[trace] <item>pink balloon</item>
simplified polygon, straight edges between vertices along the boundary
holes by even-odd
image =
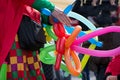
[[[109,26],[104,28],[103,28],[90,33],[84,36],[80,37],[76,40],[74,41],[71,47],[72,49],[80,53],[84,54],[88,54],[93,56],[102,57],[110,57],[120,54],[120,47],[110,50],[92,50],[85,48],[83,48],[79,46],[76,45],[78,45],[85,41],[89,40],[89,39],[94,37],[97,36],[108,33],[113,32],[120,32],[120,26]]]
[[[75,51],[83,54],[87,54],[92,56],[103,57],[112,57],[116,55],[120,54],[120,47],[110,50],[93,50],[85,48],[75,45],[74,45],[70,48],[74,50],[75,50]]]
[[[76,44],[77,45],[83,42],[88,40],[89,39],[94,37],[97,36],[108,33],[113,32],[120,32],[120,26],[110,26],[100,29],[97,30],[88,34],[78,38],[78,39],[73,42],[73,44]]]

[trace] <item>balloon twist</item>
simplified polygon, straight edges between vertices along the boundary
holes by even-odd
[[[71,35],[65,34],[65,31],[63,25],[60,23],[56,23],[53,25],[53,29],[56,35],[57,37],[58,35],[58,40],[56,42],[56,46],[57,56],[55,65],[55,69],[58,70],[59,70],[62,59],[62,55],[64,55],[66,65],[68,69],[72,75],[77,76],[80,74],[81,70],[80,60],[76,53],[72,50],[71,51],[70,47],[72,43],[76,38],[76,37],[79,33],[81,31],[81,27],[80,26],[76,26],[72,34]],[[75,64],[75,66],[74,68],[71,62],[71,58],[72,58]]]

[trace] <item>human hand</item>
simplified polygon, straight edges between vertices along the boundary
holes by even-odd
[[[97,1],[99,0],[92,0],[92,4],[91,2],[92,6],[96,6],[97,5]]]
[[[67,15],[63,13],[63,11],[57,8],[54,8],[56,9],[52,12],[52,16],[59,20],[62,24],[64,24],[68,26],[71,26],[72,21],[70,19]]]
[[[72,26],[76,26],[79,25],[79,21],[77,20],[71,19],[71,24]]]
[[[115,0],[110,0],[110,4],[112,5],[115,5]]]
[[[107,77],[106,80],[117,80],[117,76],[113,76],[111,75]]]
[[[71,24],[70,22],[71,26],[75,26],[79,25],[79,21],[74,19],[71,19]],[[49,16],[49,22],[52,24],[56,23],[53,21],[53,17],[51,16]]]

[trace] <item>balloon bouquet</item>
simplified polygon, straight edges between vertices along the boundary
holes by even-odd
[[[47,33],[55,42],[55,44],[48,44],[47,42],[47,46],[44,46],[46,47],[39,50],[41,50],[40,55],[40,59],[43,63],[48,64],[54,64],[55,66],[55,70],[59,70],[60,68],[68,73],[72,74],[74,76],[79,76],[81,72],[84,68],[86,64],[89,59],[90,56],[105,57],[111,57],[119,54],[120,48],[120,47],[110,50],[94,50],[96,46],[100,47],[102,46],[102,42],[98,41],[96,37],[107,33],[114,32],[120,32],[120,27],[116,26],[109,26],[105,28],[101,28],[97,29],[96,28],[91,22],[82,16],[76,13],[71,11],[71,10],[73,6],[72,4],[70,5],[68,5],[66,9],[65,7],[64,13],[71,17],[76,19],[80,21],[87,26],[91,31],[88,33],[81,31],[83,29],[78,25],[79,26],[74,26],[68,27],[62,24],[55,19],[55,23],[54,23],[53,27],[48,25],[45,26],[45,29]],[[91,44],[88,49],[80,46],[84,41],[89,41]],[[46,9],[42,9],[42,12],[47,15],[51,15],[51,13],[50,11]],[[77,54],[79,53],[84,54],[84,56],[81,62]]]

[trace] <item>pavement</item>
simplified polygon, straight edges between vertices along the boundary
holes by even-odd
[[[91,70],[90,72],[90,80],[96,80],[96,79],[93,72]],[[73,75],[71,80],[83,80],[81,78],[75,77]]]

